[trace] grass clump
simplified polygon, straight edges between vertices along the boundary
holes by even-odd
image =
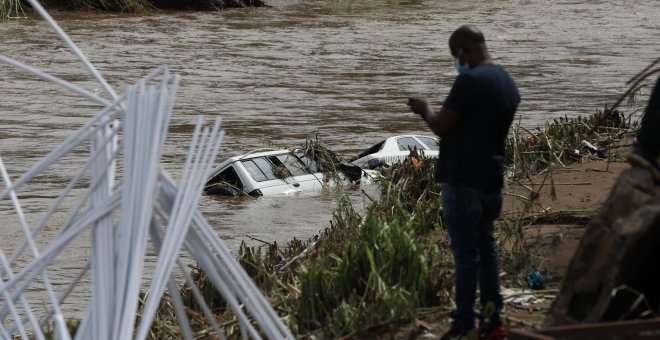
[[[503,217],[499,221],[496,231],[496,238],[498,245],[497,250],[501,268],[504,272],[514,274],[510,276],[516,281],[520,281],[520,274],[528,271],[532,263],[532,256],[526,242],[527,237],[524,230],[530,225],[524,223],[524,219]]]
[[[639,123],[632,121],[630,114],[627,118],[622,112],[616,110],[612,111],[606,108],[589,116],[573,118],[561,117],[546,125],[543,129],[539,127],[534,130],[530,130],[518,125],[513,127],[511,136],[506,140],[505,151],[505,163],[508,167],[510,177],[518,178],[537,173],[548,168],[553,164],[564,166],[568,164],[580,161],[585,157],[591,156],[600,158],[617,159],[619,155],[615,152],[622,139],[632,137]],[[598,150],[591,150],[583,144],[583,140],[591,143]]]
[[[414,319],[418,308],[440,305],[447,301],[449,294],[447,290],[451,267],[451,259],[447,247],[441,247],[424,236],[442,225],[441,220],[439,188],[432,178],[433,159],[411,157],[402,164],[393,166],[385,179],[381,180],[382,190],[380,198],[370,204],[364,216],[358,214],[347,199],[342,199],[334,216],[332,226],[325,234],[323,243],[314,259],[300,268],[300,295],[297,312],[300,330],[304,333],[320,327],[322,332],[330,336],[338,336],[355,333],[374,325]]]
[[[303,267],[301,274],[301,294],[298,312],[298,316],[302,325],[310,324],[331,325],[330,332],[334,335],[342,335],[356,331],[370,324],[388,322],[399,318],[408,319],[412,318],[416,307],[435,302],[433,284],[429,279],[433,264],[432,260],[437,249],[431,247],[427,248],[416,242],[414,230],[407,213],[386,221],[381,219],[376,206],[372,206],[359,228],[352,227],[356,233],[351,233],[351,237],[344,240],[340,249],[329,247],[313,262]],[[339,219],[345,219],[345,214],[355,214],[352,210],[344,204],[344,209],[340,208]]]

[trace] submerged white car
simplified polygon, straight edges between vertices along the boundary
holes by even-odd
[[[319,191],[325,186],[334,184],[331,176],[326,176],[320,164],[305,155],[304,151],[298,149],[294,150],[283,149],[279,150],[254,153],[231,157],[212,170],[204,189],[205,193],[212,195],[225,195],[234,196],[245,194],[252,196],[291,194],[312,191]],[[374,171],[365,171],[354,166],[350,165],[338,176],[343,180],[362,183],[369,182],[376,176]]]
[[[386,139],[365,150],[356,156],[351,163],[356,165],[363,169],[377,169],[390,166],[405,159],[410,153],[411,149],[416,148],[420,154],[430,157],[438,157],[439,153],[439,139],[435,137],[420,135],[398,135]]]

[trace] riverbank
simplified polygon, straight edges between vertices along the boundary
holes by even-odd
[[[57,0],[46,0],[40,2],[47,10],[74,11],[89,11],[91,10],[109,12],[119,12],[138,13],[156,9],[169,10],[193,10],[204,11],[221,10],[230,8],[253,7],[261,7],[266,6],[265,2],[261,0],[194,0],[190,1],[170,0],[75,0],[71,1]],[[23,0],[6,0],[0,2],[0,21],[10,17],[17,17],[24,16],[31,11],[31,7],[27,1]]]
[[[331,226],[322,233],[305,242],[293,238],[284,248],[274,242],[258,247],[241,246],[238,259],[294,333],[299,337],[366,338],[387,335],[396,338],[413,338],[423,334],[438,335],[446,328],[452,306],[453,284],[453,260],[449,251],[449,241],[442,224],[441,187],[432,179],[434,160],[414,156],[384,172],[380,196],[371,198],[365,213],[358,213],[349,200],[342,200],[334,214]],[[536,132],[524,132],[516,127],[508,143],[508,176],[503,214],[497,222],[496,237],[501,265],[502,288],[507,301],[503,316],[510,327],[539,327],[558,289],[559,284],[588,221],[598,210],[620,172],[629,166],[623,161],[634,135],[634,125],[629,122],[613,126],[611,121],[601,119],[602,113],[583,119],[561,119]],[[201,272],[195,272],[198,284],[228,334],[239,331],[232,313]],[[161,327],[177,321],[166,316],[153,330],[154,338],[174,335],[171,327]],[[199,306],[190,299],[190,287],[182,287],[182,293],[193,313],[199,312]],[[598,150],[585,149],[582,140],[592,140]],[[200,319],[194,327],[201,331],[209,328]],[[161,315],[174,316],[165,302]],[[529,282],[528,274],[537,272],[537,282]]]

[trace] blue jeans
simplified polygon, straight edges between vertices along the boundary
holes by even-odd
[[[493,231],[493,222],[499,216],[502,206],[502,194],[500,190],[492,191],[483,191],[478,189],[444,184],[442,190],[442,200],[444,224],[449,232],[451,247],[455,262],[455,269],[456,309],[452,314],[453,321],[452,326],[458,330],[464,331],[474,328],[475,320],[474,304],[476,297],[477,283],[480,288],[480,300],[482,311],[482,317],[488,317],[488,321],[496,324],[500,322],[499,316],[502,306],[502,300],[499,289],[499,268]],[[484,308],[491,302],[495,310],[489,315],[483,315]]]

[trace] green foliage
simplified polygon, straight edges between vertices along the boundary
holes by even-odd
[[[300,321],[315,320],[323,324],[333,324],[332,332],[338,335],[354,331],[369,324],[390,321],[394,319],[412,317],[416,306],[423,306],[430,302],[428,293],[430,265],[428,252],[436,249],[422,247],[415,242],[410,224],[403,220],[382,221],[372,207],[357,235],[346,240],[339,252],[323,254],[315,261],[305,267],[301,275],[301,294],[298,312]]]
[[[403,218],[409,219],[413,229],[418,234],[425,234],[442,226],[442,213],[441,186],[434,180],[434,168],[436,159],[432,158],[422,157],[415,155],[394,166],[385,173],[387,180],[380,181],[383,188],[380,200],[373,203],[377,207],[375,211],[381,219],[398,218],[397,213]]]
[[[317,258],[303,266],[300,276],[300,295],[298,311],[298,318],[302,328],[306,325],[325,325],[325,331],[335,336],[354,332],[373,324],[413,318],[418,307],[435,305],[448,297],[448,293],[442,294],[442,290],[450,286],[446,284],[452,264],[447,249],[419,238],[441,225],[441,220],[439,188],[432,177],[433,160],[412,158],[392,168],[388,175],[392,180],[381,179],[383,190],[379,200],[372,202],[364,217],[357,214],[347,199],[343,198],[335,214],[332,228],[326,232],[326,238]]]
[[[249,247],[242,243],[239,250],[239,262],[248,274],[261,290],[266,291],[271,291],[276,288],[278,283],[274,274],[278,266],[282,265],[283,258],[277,243],[268,244],[266,247],[266,253],[262,255],[260,248]]]

